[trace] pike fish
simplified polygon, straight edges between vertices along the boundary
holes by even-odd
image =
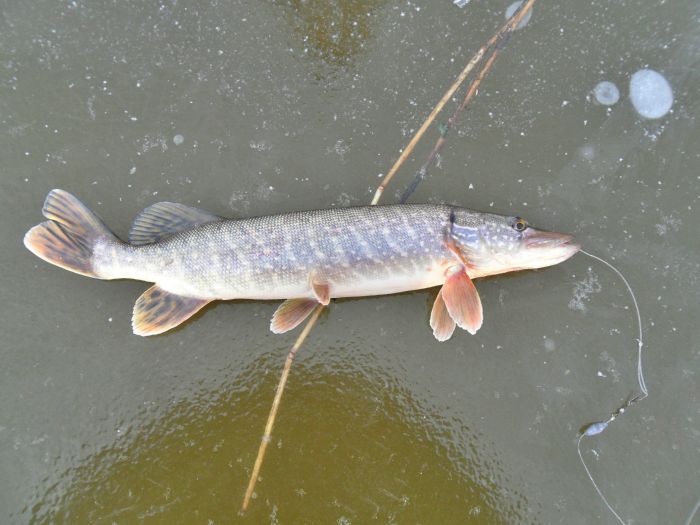
[[[127,243],[115,236],[96,215],[71,194],[58,188],[49,192],[42,210],[47,220],[30,229],[23,239],[26,247],[43,260],[70,271],[97,279],[132,279],[155,283],[138,298],[133,309],[132,325],[134,333],[143,336],[159,334],[176,327],[212,301],[237,299],[284,300],[272,317],[270,329],[279,334],[298,326],[318,304],[327,305],[332,298],[381,295],[441,286],[429,317],[434,336],[441,342],[451,337],[457,325],[474,335],[483,322],[482,304],[472,280],[482,277],[520,270],[548,267],[564,261],[581,249],[571,235],[534,229],[523,218],[483,213],[449,205],[415,204],[337,208],[240,219],[226,219],[203,210],[171,202],[158,202],[141,211],[132,224]]]

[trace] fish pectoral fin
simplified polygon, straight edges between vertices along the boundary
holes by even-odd
[[[319,303],[314,299],[300,298],[290,299],[283,302],[276,310],[271,320],[270,328],[273,333],[280,334],[293,329],[306,319],[309,315]]]
[[[133,332],[137,335],[147,336],[160,334],[177,326],[189,318],[212,300],[206,299],[201,299],[177,295],[161,289],[158,285],[154,285],[143,293],[137,300],[134,306],[132,321]]]
[[[466,246],[458,247],[452,237],[445,240],[445,245],[448,249],[455,257],[465,268],[474,266],[473,259],[476,257],[472,250]]]
[[[329,284],[319,279],[313,273],[310,279],[310,284],[314,295],[319,303],[325,306],[329,304],[330,300],[330,288]]]
[[[172,202],[160,202],[147,207],[136,216],[129,233],[129,242],[134,245],[141,245],[153,243],[176,233],[209,223],[224,220],[224,218],[203,210]]]
[[[449,273],[440,293],[451,318],[455,321],[457,325],[466,330],[471,334],[475,334],[482,325],[483,321],[483,314],[482,307],[479,295],[472,281],[463,266],[459,266]]]
[[[455,329],[456,324],[450,315],[448,311],[442,296],[442,290],[439,290],[431,311],[430,321],[430,325],[433,330],[433,334],[438,341],[442,342],[450,339]]]

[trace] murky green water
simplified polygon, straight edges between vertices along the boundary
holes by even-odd
[[[130,310],[144,283],[92,281],[42,263],[20,245],[24,231],[39,221],[42,198],[54,186],[76,193],[122,236],[139,209],[159,200],[178,201],[234,217],[368,202],[379,180],[466,61],[502,22],[507,2],[472,2],[462,10],[450,2],[328,1],[247,2],[7,2],[0,4],[0,223],[2,282],[0,417],[0,523],[613,523],[577,460],[576,441],[578,428],[607,416],[636,390],[635,324],[628,297],[612,272],[580,255],[553,269],[479,281],[486,323],[475,337],[461,331],[447,343],[436,343],[426,322],[435,291],[336,302],[322,319],[297,357],[251,508],[245,517],[237,515],[282,364],[296,333],[275,337],[267,328],[276,304],[246,301],[217,304],[169,335],[146,339],[131,335]],[[616,261],[638,292],[646,336],[645,361],[650,397],[582,449],[605,495],[628,523],[683,523],[700,493],[699,276],[700,98],[700,9],[696,2],[537,2],[532,21],[510,41],[413,202],[454,202],[477,209],[520,214],[539,226],[575,233],[587,249]],[[671,113],[655,122],[639,118],[626,95],[630,75],[644,66],[662,72],[676,96]],[[391,203],[413,176],[438,135],[433,129],[384,197]],[[610,109],[594,104],[589,93],[601,79],[616,82],[623,95]]]

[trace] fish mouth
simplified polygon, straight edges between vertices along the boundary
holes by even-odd
[[[582,248],[579,243],[575,242],[573,235],[563,233],[534,230],[524,239],[525,247],[530,253],[542,261],[544,266],[557,264],[564,261],[572,256]]]

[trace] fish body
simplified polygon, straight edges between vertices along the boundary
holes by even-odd
[[[162,332],[187,319],[210,301],[235,299],[286,300],[272,319],[272,331],[284,332],[299,324],[318,303],[327,304],[332,298],[382,295],[443,285],[435,304],[431,324],[438,339],[449,338],[456,324],[474,333],[481,324],[481,305],[472,279],[522,269],[543,267],[564,261],[579,249],[570,236],[533,229],[520,218],[476,212],[454,206],[422,204],[336,208],[241,219],[227,219],[176,203],[157,203],[144,210],[135,220],[126,243],[120,240],[76,198],[63,190],[53,190],[47,197],[43,212],[49,220],[28,231],[24,244],[39,257],[74,272],[102,279],[133,279],[157,283],[136,302],[133,323],[135,332],[145,336]]]
[[[314,297],[310,279],[328,283],[331,298],[379,295],[437,286],[442,283],[445,267],[454,257],[442,240],[449,225],[450,207],[429,205],[401,205],[327,209],[236,220],[226,219],[210,223],[175,234],[159,242],[139,246],[112,240],[99,243],[94,252],[94,271],[101,278],[128,278],[158,283],[165,290],[181,295],[212,299],[254,299],[265,300]]]

